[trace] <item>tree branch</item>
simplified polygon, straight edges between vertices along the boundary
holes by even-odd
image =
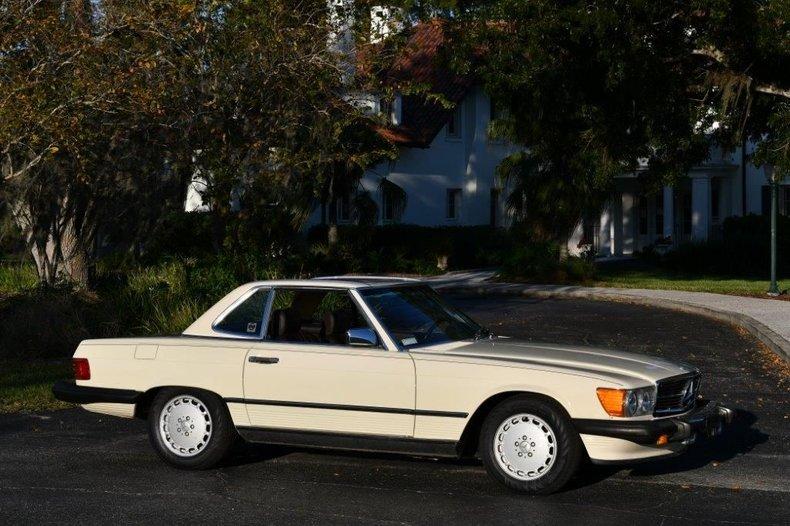
[[[705,48],[695,49],[691,54],[698,56],[702,56],[713,60],[722,66],[732,71],[732,68],[727,64],[726,55],[719,50],[713,47],[707,47]],[[786,98],[790,100],[790,89],[786,89],[770,83],[753,83],[753,89],[757,92]]]

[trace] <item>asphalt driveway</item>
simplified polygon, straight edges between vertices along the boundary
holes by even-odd
[[[148,445],[144,423],[94,415],[78,409],[45,414],[0,416],[0,524],[185,522],[194,523],[445,523],[620,524],[790,523],[790,399],[787,367],[750,337],[728,326],[699,317],[626,304],[568,300],[453,297],[454,301],[497,333],[543,342],[580,343],[619,348],[684,360],[704,370],[703,393],[739,410],[737,422],[719,442],[700,442],[685,456],[624,469],[588,466],[566,491],[548,497],[532,498],[513,494],[491,481],[477,462],[443,461],[382,455],[361,455],[253,446],[241,448],[225,468],[204,472],[182,472],[161,464]]]

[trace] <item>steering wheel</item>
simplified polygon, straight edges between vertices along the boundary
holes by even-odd
[[[438,327],[441,320],[436,320],[438,321],[433,321],[429,327],[426,330],[422,337],[421,342],[425,342],[428,341],[429,337],[433,334]]]

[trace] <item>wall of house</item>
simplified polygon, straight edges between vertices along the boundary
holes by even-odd
[[[672,244],[715,238],[720,235],[723,222],[727,217],[749,214],[761,214],[763,210],[763,188],[767,183],[766,171],[747,161],[754,150],[754,144],[746,144],[745,178],[741,167],[744,159],[740,148],[728,152],[717,147],[712,149],[708,160],[690,171],[687,177],[671,188],[667,187],[662,191],[663,205],[659,211],[657,196],[644,190],[635,174],[625,175],[617,179],[615,193],[592,229],[588,224],[588,232],[594,230],[595,253],[600,257],[629,255],[670,237]],[[567,244],[570,253],[579,254],[590,246],[584,232],[584,226],[580,222]],[[647,228],[639,228],[646,214],[638,214],[643,205],[646,211]],[[790,177],[781,183],[790,186]],[[658,227],[659,217],[664,227]]]
[[[481,89],[475,87],[461,103],[461,131],[459,137],[448,137],[447,124],[442,128],[428,148],[403,148],[397,160],[380,164],[367,172],[362,182],[363,187],[375,197],[381,212],[383,205],[380,187],[383,178],[401,187],[408,195],[407,205],[398,222],[428,226],[459,225],[482,225],[490,223],[491,189],[500,187],[495,170],[500,161],[516,149],[512,146],[489,140],[487,130],[490,117],[490,100]],[[458,218],[447,218],[447,193],[448,189],[461,189]],[[505,220],[503,191],[498,202],[498,217],[501,222]]]

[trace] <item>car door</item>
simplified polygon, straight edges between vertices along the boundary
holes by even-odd
[[[415,412],[415,369],[410,354],[386,349],[380,345],[365,347],[348,345],[345,337],[348,328],[372,327],[349,290],[318,288],[276,288],[265,339],[252,343],[244,368],[244,398],[251,426],[263,428],[400,437],[413,437]]]

